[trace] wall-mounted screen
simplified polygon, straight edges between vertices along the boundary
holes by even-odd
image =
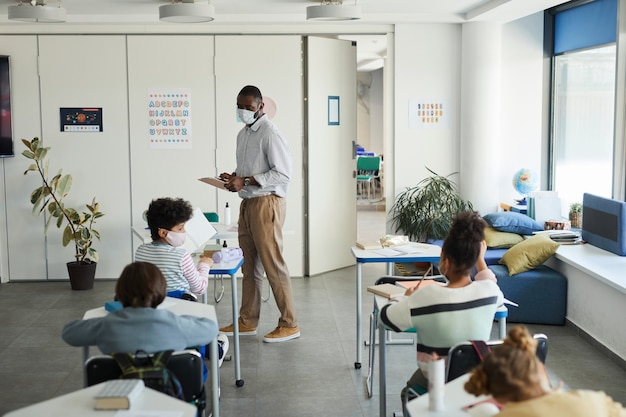
[[[14,156],[13,140],[12,133],[11,91],[10,62],[10,56],[0,56],[0,157],[9,157]]]

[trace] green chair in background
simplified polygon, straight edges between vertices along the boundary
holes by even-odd
[[[381,160],[381,156],[359,156],[357,159],[357,182],[361,195],[363,192],[363,188],[366,184],[368,188],[367,190],[368,200],[371,200],[371,192],[373,187],[376,188],[375,181],[380,178]]]

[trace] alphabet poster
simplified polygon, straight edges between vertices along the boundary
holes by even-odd
[[[449,127],[450,125],[451,109],[447,100],[435,100],[409,99],[409,128],[436,128]]]
[[[148,92],[147,110],[148,120],[148,138],[151,149],[192,149],[191,96],[190,89],[181,89],[153,90]]]

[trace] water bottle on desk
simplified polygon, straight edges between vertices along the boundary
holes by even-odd
[[[445,374],[445,360],[434,356],[428,364],[428,384],[429,406],[429,411],[442,411],[444,408],[444,396]]]

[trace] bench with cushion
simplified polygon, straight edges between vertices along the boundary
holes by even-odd
[[[506,298],[518,304],[518,307],[508,305],[508,322],[559,325],[565,325],[567,297],[567,279],[563,274],[544,265],[540,265],[530,270],[516,274],[510,276],[506,265],[490,265],[489,267],[497,277],[498,284]]]

